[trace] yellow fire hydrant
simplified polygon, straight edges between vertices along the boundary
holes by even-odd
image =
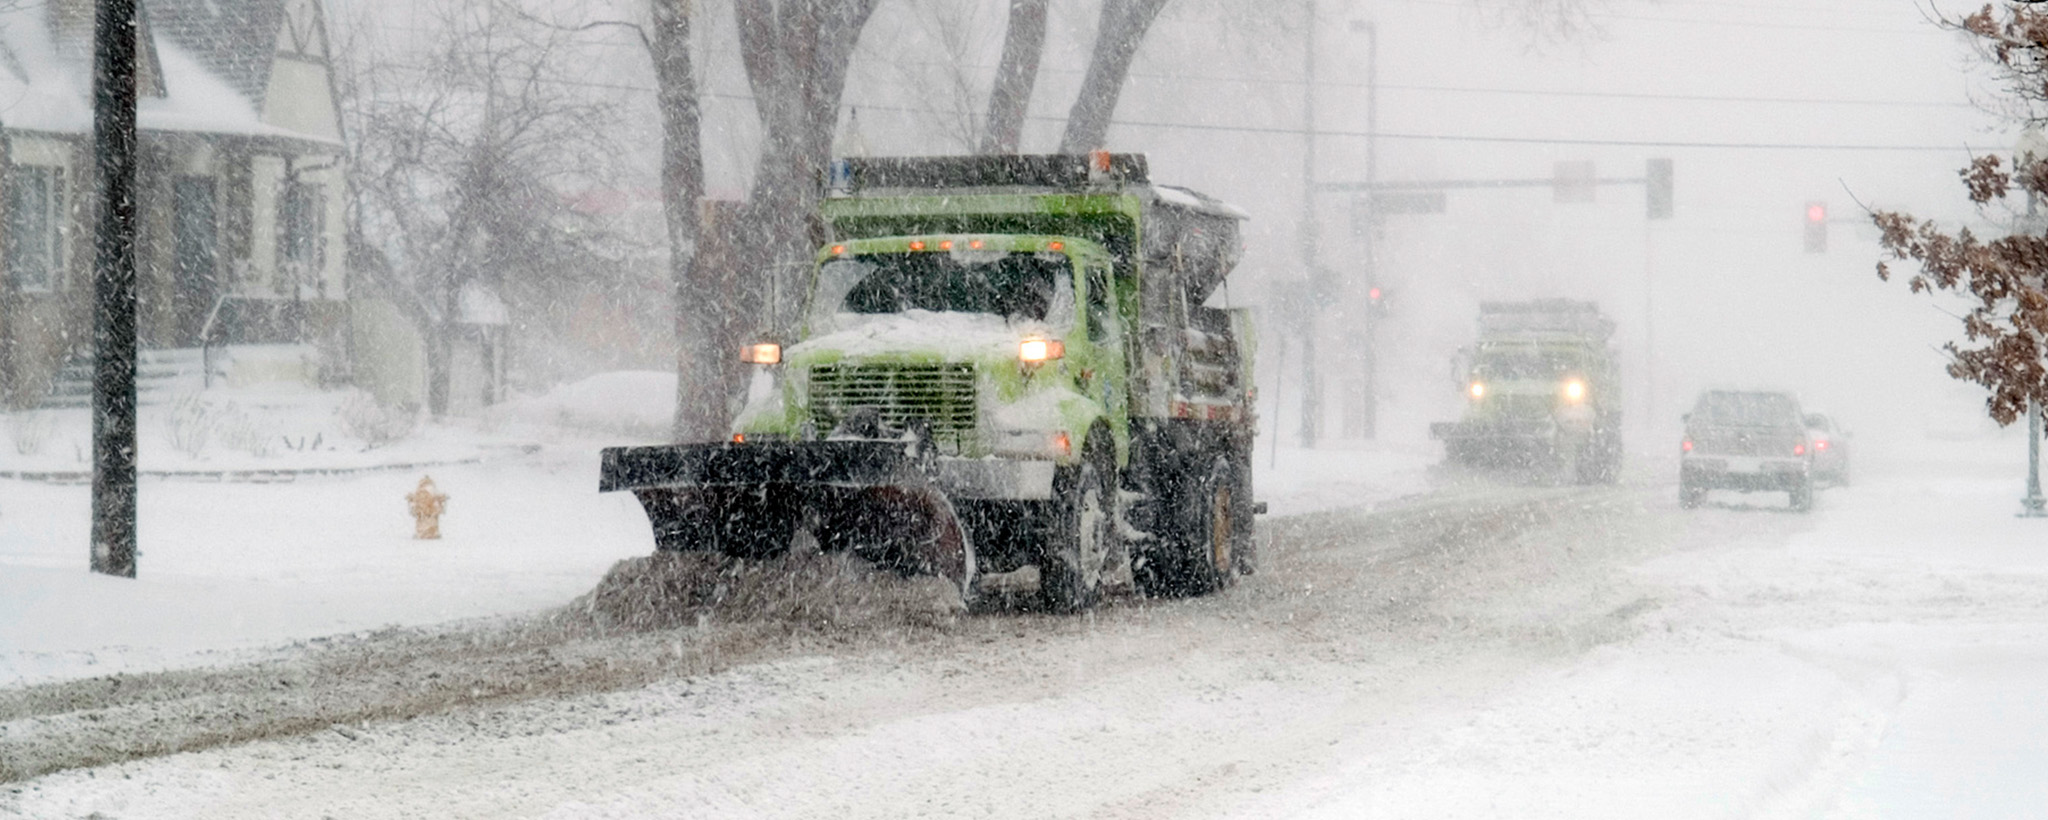
[[[405,496],[409,503],[410,511],[416,521],[415,540],[440,539],[439,519],[445,509],[449,496],[436,492],[437,488],[430,476],[424,476],[415,491]]]

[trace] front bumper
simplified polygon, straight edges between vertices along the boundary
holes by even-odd
[[[1051,460],[939,457],[911,442],[887,440],[829,440],[798,442],[726,443],[605,448],[602,455],[599,491],[762,487],[766,486],[840,488],[899,486],[933,486],[953,499],[1050,500],[1056,466]]]

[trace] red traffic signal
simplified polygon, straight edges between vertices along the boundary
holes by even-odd
[[[1827,245],[1827,208],[1825,202],[1808,202],[1805,212],[1805,226],[1804,245],[1806,253],[1825,253]]]

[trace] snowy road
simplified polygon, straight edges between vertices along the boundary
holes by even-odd
[[[1378,513],[1332,512],[1274,521],[1264,573],[1219,596],[1193,601],[1121,601],[1080,619],[1017,614],[964,618],[918,613],[720,623],[624,635],[540,622],[373,636],[280,665],[141,677],[157,690],[120,693],[103,681],[0,693],[0,741],[18,759],[96,751],[113,760],[138,731],[190,738],[204,726],[252,741],[41,776],[0,788],[0,816],[116,818],[853,816],[1594,816],[2015,816],[2048,803],[2048,716],[2034,684],[2048,674],[2048,550],[2037,549],[2039,523],[2012,520],[2009,472],[1924,460],[1872,465],[1860,486],[1825,492],[1814,516],[1789,515],[1733,497],[1699,512],[1678,511],[1669,487],[1446,491]]]

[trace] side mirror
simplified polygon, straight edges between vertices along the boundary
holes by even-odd
[[[1692,414],[1688,412],[1681,414],[1681,421],[1684,423],[1689,423]]]

